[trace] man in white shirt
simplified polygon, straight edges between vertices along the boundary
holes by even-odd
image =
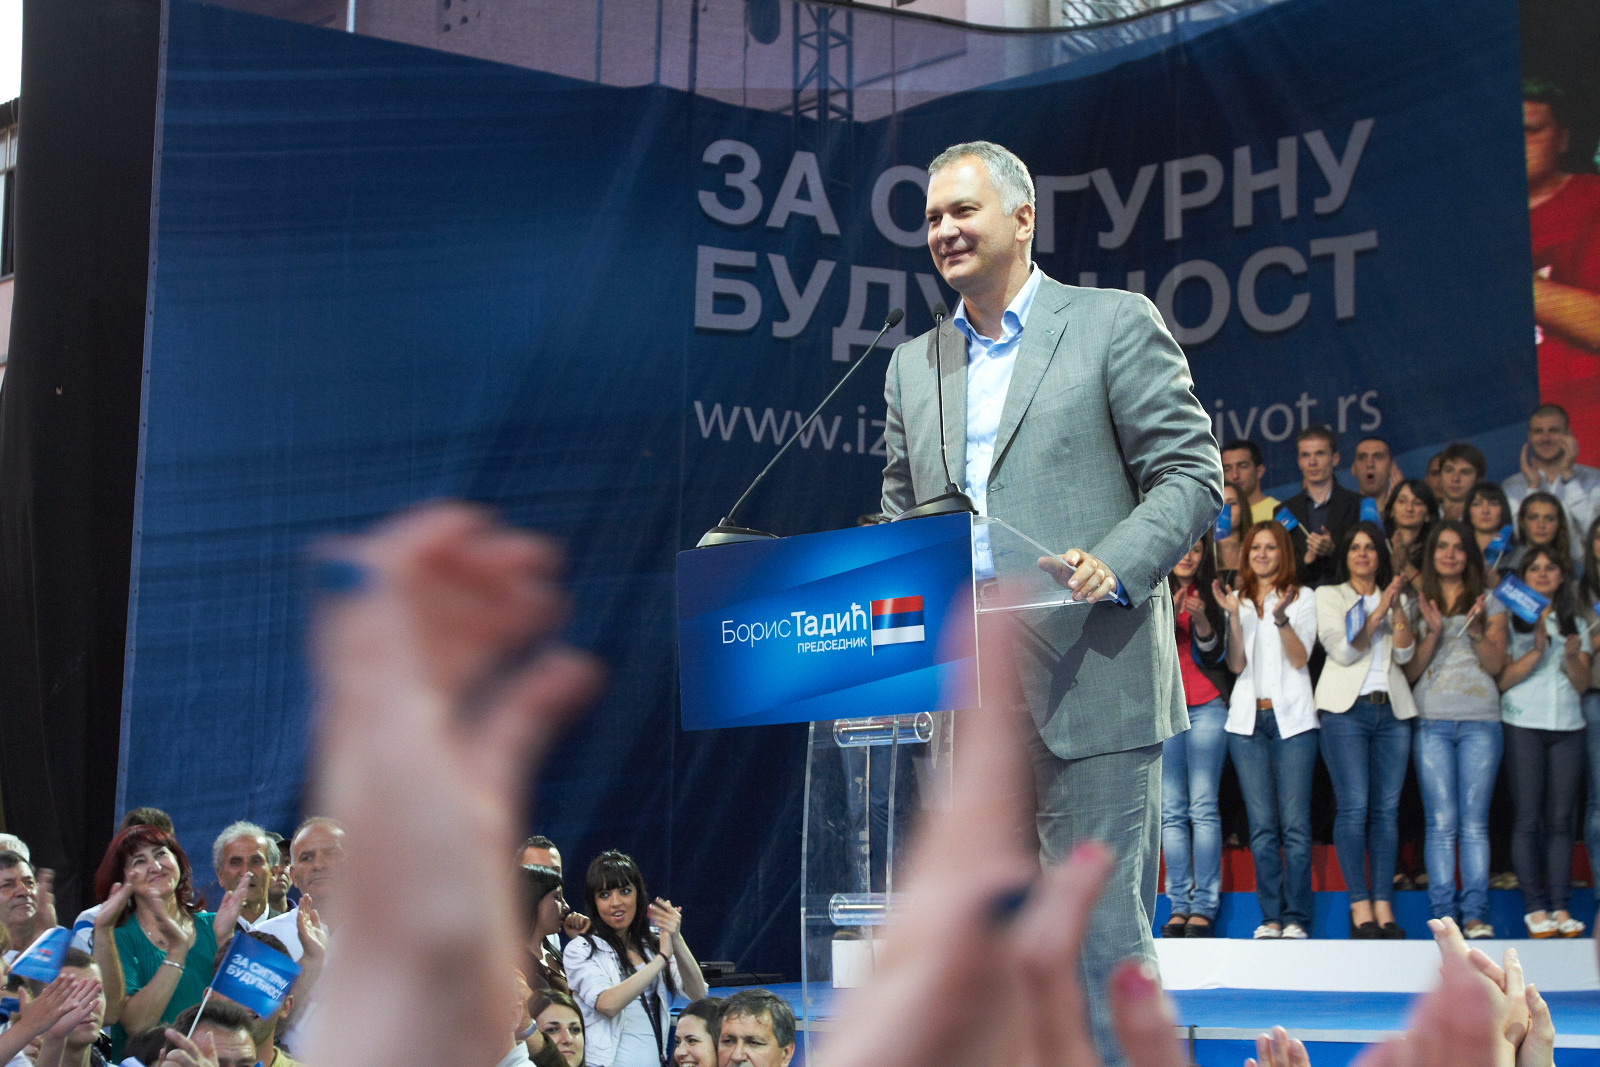
[[[271,868],[270,856],[271,846],[265,830],[256,824],[245,821],[235,821],[219,833],[213,844],[213,863],[218,885],[225,892],[232,892],[242,884],[246,885],[246,895],[239,914],[238,926],[246,932],[267,916],[267,894]]]
[[[1574,554],[1581,558],[1581,545],[1600,503],[1600,470],[1575,463],[1580,444],[1570,431],[1567,413],[1559,405],[1548,403],[1538,406],[1529,418],[1527,439],[1519,457],[1520,470],[1501,484],[1514,512],[1531,491],[1550,492],[1562,502],[1570,524]]]
[[[329,940],[343,920],[342,880],[346,832],[337,821],[316,815],[303,821],[290,840],[290,876],[302,895],[297,909],[258,924],[255,930],[276,937],[288,950],[290,957],[301,964],[302,971],[293,988],[295,1005],[279,1036],[277,1042],[295,1054],[297,1039],[303,1044],[307,1023],[316,1010],[315,987],[323,967]]]

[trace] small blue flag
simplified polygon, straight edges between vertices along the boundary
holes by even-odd
[[[67,927],[56,926],[41,935],[12,962],[11,973],[47,984],[55,980],[61,970],[70,941],[71,932]]]
[[[1232,506],[1225,503],[1214,524],[1213,531],[1214,540],[1221,540],[1231,535],[1232,531]]]
[[[1491,567],[1495,566],[1510,546],[1514,531],[1513,526],[1509,524],[1502,527],[1495,537],[1485,549],[1486,564]]]
[[[1364,626],[1367,620],[1367,609],[1364,597],[1358,597],[1356,602],[1347,612],[1345,618],[1345,630],[1347,642],[1353,642]]]
[[[289,958],[257,940],[241,933],[234,936],[228,947],[224,961],[218,968],[212,984],[213,991],[227,997],[258,1016],[265,1018],[277,1012],[301,970],[300,966]]]
[[[1366,497],[1361,500],[1360,511],[1360,521],[1369,522],[1379,527],[1380,531],[1385,529],[1378,509],[1377,502],[1374,498]]]
[[[1279,523],[1286,531],[1291,532],[1300,526],[1300,524],[1286,507],[1281,507],[1273,514],[1273,519]]]
[[[1515,575],[1508,574],[1494,588],[1493,595],[1502,601],[1510,611],[1525,622],[1530,624],[1535,622],[1544,608],[1550,604],[1549,599],[1533,590]]]

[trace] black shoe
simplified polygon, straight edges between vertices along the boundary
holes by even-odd
[[[1407,935],[1403,928],[1393,922],[1383,923],[1379,929],[1379,935],[1381,939],[1392,940],[1406,939]]]
[[[1352,918],[1350,925],[1350,939],[1355,940],[1367,940],[1378,939],[1382,936],[1379,924],[1375,921],[1368,921],[1357,925]]]
[[[1161,929],[1161,937],[1166,938],[1182,938],[1186,936],[1188,916],[1182,916],[1174,915]]]
[[[1185,936],[1189,938],[1214,938],[1216,935],[1215,922],[1209,922],[1200,924],[1192,923],[1187,924],[1185,930]]]

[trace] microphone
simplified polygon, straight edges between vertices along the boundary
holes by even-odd
[[[941,459],[946,481],[943,491],[933,498],[897,515],[892,521],[958,513],[976,514],[976,508],[970,497],[961,491],[953,479],[949,468],[942,393],[942,360],[940,337],[942,326],[949,314],[948,306],[941,302],[933,307],[935,321],[934,342],[936,393],[938,409]]]
[[[733,525],[733,516],[779,460],[808,427],[815,421],[844,385],[860,368],[888,331],[900,323],[905,315],[902,308],[892,308],[888,314],[881,328],[859,360],[847,371],[813,411],[786,441],[741,495],[717,525],[703,535],[696,544],[696,548],[717,545],[778,538],[776,534]]]

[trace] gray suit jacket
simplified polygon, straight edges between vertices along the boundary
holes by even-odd
[[[1222,507],[1220,457],[1207,415],[1194,394],[1187,361],[1149,299],[1125,291],[1069,287],[1045,277],[1032,304],[1002,413],[987,492],[988,512],[1056,551],[1080,547],[1105,562],[1123,583],[1132,608],[1107,603],[1021,613],[1017,656],[1024,696],[1044,742],[1060,758],[1072,759],[1148,746],[1188,727],[1177,658],[1173,608],[1164,577],[1210,525]],[[887,417],[882,510],[894,515],[941,492],[945,481],[940,455],[932,331],[896,347],[886,376]],[[961,332],[947,321],[939,334],[949,469],[959,485],[965,478],[967,344]]]

